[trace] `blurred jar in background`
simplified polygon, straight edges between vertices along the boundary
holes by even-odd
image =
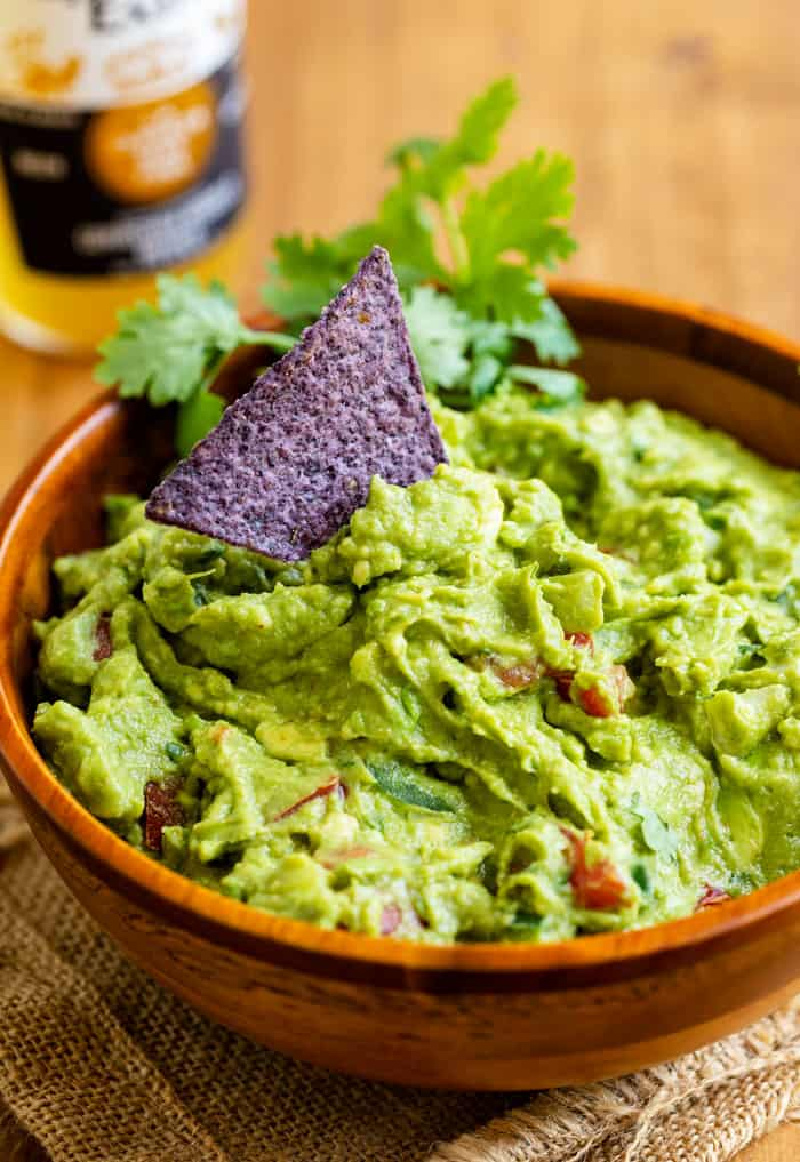
[[[242,250],[242,214],[246,192],[243,159],[243,93],[239,68],[246,15],[245,0],[0,0],[0,329],[18,342],[45,351],[87,351],[114,328],[117,309],[152,293],[157,270],[191,268],[202,278],[232,279]]]

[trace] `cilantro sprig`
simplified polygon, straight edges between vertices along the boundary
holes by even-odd
[[[155,408],[173,402],[179,405],[176,433],[177,451],[182,455],[219,420],[224,402],[207,392],[226,357],[237,348],[250,344],[265,345],[286,351],[295,343],[293,337],[283,333],[254,331],[243,324],[233,299],[218,281],[204,288],[194,275],[189,274],[181,278],[162,274],[157,281],[157,304],[142,301],[120,312],[118,331],[99,346],[100,361],[94,373],[99,383],[117,387],[121,398],[146,397]]]
[[[474,181],[474,169],[486,165],[496,154],[499,135],[518,100],[512,78],[497,81],[469,105],[451,139],[413,138],[395,147],[386,158],[396,174],[372,221],[344,231],[330,239],[296,234],[278,237],[262,300],[295,330],[307,324],[354,271],[359,260],[372,245],[380,244],[390,252],[404,299],[409,330],[426,385],[457,406],[472,407],[506,378],[521,343],[531,343],[540,361],[563,366],[578,354],[578,345],[560,309],[548,295],[539,275],[543,268],[552,268],[572,253],[576,245],[565,224],[573,208],[573,165],[565,156],[539,150],[481,188]],[[578,397],[582,386],[577,377],[564,372],[557,398]]]
[[[282,333],[255,331],[245,326],[229,293],[217,282],[203,288],[194,276],[160,276],[156,304],[140,303],[120,313],[118,331],[100,346],[99,382],[117,386],[122,397],[144,396],[155,407],[177,402],[176,450],[182,455],[218,421],[224,404],[208,390],[226,358],[239,347],[252,343],[285,352],[353,273],[361,258],[377,243],[389,250],[402,293],[411,338],[426,385],[454,407],[471,408],[505,381],[519,382],[536,389],[538,406],[555,409],[581,397],[583,381],[563,368],[579,351],[567,321],[541,281],[541,273],[568,257],[576,247],[566,225],[573,205],[571,160],[540,150],[481,186],[475,173],[495,157],[500,133],[518,101],[512,78],[497,80],[468,106],[451,139],[412,138],[395,147],[386,158],[395,175],[373,219],[327,238],[292,234],[277,236],[262,301],[284,322]],[[528,344],[544,367],[531,367],[520,360]]]

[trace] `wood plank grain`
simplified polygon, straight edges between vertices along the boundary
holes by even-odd
[[[656,289],[736,312],[796,336],[800,333],[800,285],[794,273],[800,230],[796,207],[798,178],[797,127],[800,111],[800,79],[796,67],[796,4],[791,0],[768,0],[757,7],[749,0],[674,0],[668,5],[642,5],[639,0],[618,0],[606,5],[580,0],[554,7],[539,0],[496,0],[490,5],[472,0],[339,0],[310,0],[304,5],[274,5],[258,0],[252,5],[253,173],[256,196],[251,254],[242,278],[251,303],[262,274],[262,256],[275,229],[329,229],[368,212],[385,181],[379,162],[388,143],[405,134],[447,130],[464,101],[490,78],[510,70],[519,77],[523,101],[502,153],[506,160],[539,143],[573,154],[578,168],[576,230],[582,246],[570,265],[575,275]],[[1,345],[4,422],[0,426],[0,487],[5,487],[32,450],[93,392],[85,364],[44,359]],[[741,1162],[789,1162],[800,1154],[800,1130],[786,1128],[742,1153]]]

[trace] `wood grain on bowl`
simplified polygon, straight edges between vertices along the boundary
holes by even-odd
[[[561,944],[433,947],[317,929],[305,923],[268,915],[205,890],[128,847],[82,808],[51,776],[30,740],[25,692],[31,667],[30,620],[47,612],[50,562],[56,554],[98,543],[102,493],[111,490],[147,490],[169,459],[169,415],[157,418],[107,397],[85,411],[26,471],[5,503],[0,519],[0,758],[41,845],[76,895],[137,963],[203,1012],[268,1045],[330,1068],[416,1085],[486,1088],[527,1088],[579,1082],[626,1072],[674,1056],[744,1025],[800,988],[800,871],[757,892],[692,917],[638,932],[588,937]],[[561,283],[555,292],[584,339],[583,369],[596,396],[650,397],[728,430],[771,459],[800,468],[800,348],[741,323],[655,298]]]

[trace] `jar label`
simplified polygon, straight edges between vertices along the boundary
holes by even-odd
[[[245,13],[241,0],[2,0],[0,7],[0,178],[6,191],[24,265],[42,273],[84,276],[145,272],[183,262],[207,249],[237,216],[245,195],[241,134],[244,100],[240,79],[239,50]]]

